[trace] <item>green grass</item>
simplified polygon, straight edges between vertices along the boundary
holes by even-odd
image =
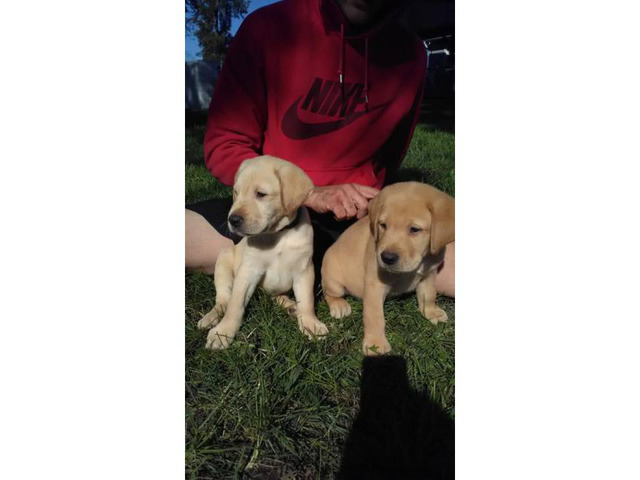
[[[363,333],[361,301],[350,299],[353,315],[340,321],[331,319],[326,303],[319,301],[316,308],[319,319],[329,325],[330,333],[324,341],[312,342],[299,332],[295,323],[262,292],[257,292],[249,304],[242,327],[233,344],[227,350],[212,352],[204,349],[206,333],[196,329],[196,322],[214,305],[215,295],[212,277],[187,272],[185,282],[186,313],[186,479],[265,478],[333,478],[340,467],[344,446],[360,406],[360,386],[363,358],[361,347]],[[385,305],[388,338],[395,354],[406,358],[408,385],[417,392],[428,391],[429,397],[451,419],[454,415],[454,333],[455,301],[441,297],[438,302],[448,313],[451,322],[434,326],[419,314],[414,295],[402,299],[388,301]],[[454,135],[429,131],[420,125],[416,130],[406,160],[402,178],[426,181],[450,193],[454,194]],[[216,182],[201,163],[202,127],[187,130],[186,202],[230,195],[230,190]]]

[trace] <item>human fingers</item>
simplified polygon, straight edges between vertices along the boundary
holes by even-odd
[[[366,208],[368,204],[368,199],[364,196],[355,188],[354,184],[347,184],[343,186],[343,191],[346,196],[352,203],[358,211]]]
[[[347,197],[343,190],[342,185],[338,186],[334,186],[331,190],[331,194],[326,197],[327,201],[327,205],[330,211],[334,213],[334,217],[338,220],[342,220],[349,217],[348,211],[350,207]]]
[[[371,199],[375,197],[380,191],[380,190],[373,187],[357,184],[351,184],[360,194],[368,199]]]
[[[364,217],[368,214],[368,210],[365,206],[365,208],[360,209],[359,208],[356,216],[358,220]]]
[[[344,186],[344,190],[353,203],[356,209],[355,215],[357,219],[363,218],[368,212],[368,207],[369,199],[361,194],[359,190],[356,188],[356,184],[348,184]]]
[[[356,216],[358,209],[355,204],[353,200],[349,197],[344,194],[341,198],[341,203],[346,213],[346,218],[352,218]]]
[[[337,204],[333,206],[332,210],[337,221],[338,220],[343,220],[347,218],[347,213],[343,206],[341,204]]]

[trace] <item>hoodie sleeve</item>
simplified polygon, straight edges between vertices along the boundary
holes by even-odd
[[[266,88],[264,78],[264,58],[261,37],[261,26],[258,22],[259,17],[250,14],[243,22],[231,44],[215,87],[209,109],[204,144],[205,162],[207,167],[216,178],[226,185],[232,185],[237,170],[242,161],[261,155],[262,147],[267,118]]]

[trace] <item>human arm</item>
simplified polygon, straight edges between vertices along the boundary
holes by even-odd
[[[258,16],[251,15],[245,19],[231,45],[215,87],[209,111],[204,143],[205,162],[207,167],[216,178],[226,185],[232,185],[237,170],[242,161],[261,155],[264,135],[267,119],[266,87],[264,73],[265,62],[263,48],[263,42],[260,38],[264,29]]]

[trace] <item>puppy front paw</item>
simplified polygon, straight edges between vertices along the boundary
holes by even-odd
[[[300,318],[298,323],[300,331],[304,334],[310,339],[321,338],[328,333],[328,329],[326,325],[317,319],[314,314],[314,316],[309,316],[302,318]]]
[[[216,326],[224,315],[226,308],[226,304],[220,303],[216,303],[212,310],[200,319],[197,324],[197,328],[202,330]]]
[[[425,318],[435,325],[437,325],[439,322],[446,323],[448,319],[447,313],[442,309],[436,306],[426,307],[421,309],[421,312]]]
[[[235,326],[231,325],[227,322],[221,321],[218,325],[210,330],[207,336],[206,348],[214,350],[219,350],[226,349],[233,341],[238,330]]]
[[[330,309],[330,314],[333,318],[340,319],[348,316],[352,313],[351,307],[347,301],[343,298],[334,297],[330,299],[326,297],[326,299]]]
[[[365,337],[363,344],[363,353],[368,356],[380,355],[385,354],[391,351],[391,346],[385,336],[379,337],[373,337],[369,338]]]

